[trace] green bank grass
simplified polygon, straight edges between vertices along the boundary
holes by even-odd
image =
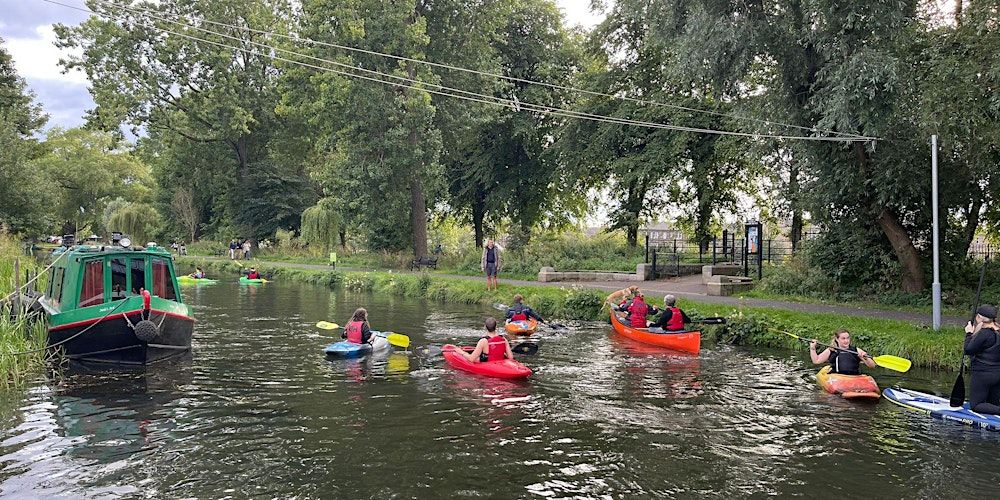
[[[899,320],[843,316],[827,313],[808,313],[770,308],[725,306],[684,299],[680,305],[692,318],[722,316],[727,318],[727,324],[722,326],[705,326],[702,330],[706,340],[737,345],[750,345],[794,350],[804,348],[801,342],[773,330],[788,331],[807,338],[816,338],[825,344],[837,329],[846,328],[851,332],[855,344],[875,355],[891,354],[911,359],[916,366],[944,369],[951,369],[958,364],[963,338],[961,328],[947,328],[937,332]],[[574,287],[539,286],[521,287],[501,284],[497,292],[486,291],[482,282],[435,276],[431,274],[401,274],[389,272],[348,272],[309,270],[280,267],[257,266],[260,271],[273,274],[274,279],[307,283],[356,291],[429,299],[449,303],[492,305],[498,303],[508,304],[514,293],[522,293],[529,304],[545,317],[562,320],[608,321],[607,310],[603,306],[604,293],[596,290]],[[231,261],[210,261],[194,258],[181,258],[180,263],[188,265],[198,265],[217,274],[236,276],[242,268]]]
[[[24,319],[11,320],[5,308],[0,316],[0,389],[8,389],[21,386],[25,381],[38,374],[44,365],[45,353],[41,351],[23,355],[15,355],[14,353],[38,350],[45,346],[45,331],[44,324],[40,322],[30,324]],[[20,259],[22,273],[26,269],[39,270],[34,259],[24,255],[21,245],[15,238],[5,234],[0,234],[0,298],[4,298],[14,290],[14,261]],[[24,280],[23,273],[20,281],[23,286]]]

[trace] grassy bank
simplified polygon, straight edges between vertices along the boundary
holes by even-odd
[[[39,372],[44,363],[44,351],[23,355],[10,354],[43,348],[45,344],[45,331],[42,323],[29,324],[24,320],[11,320],[7,314],[0,314],[0,388],[6,389],[19,386],[26,380]],[[20,242],[6,234],[0,234],[0,298],[5,297],[14,290],[14,261],[20,259],[22,273],[21,280],[22,286],[24,282],[23,272],[25,268],[37,270],[37,265],[33,258],[24,255]]]
[[[959,328],[950,328],[935,332],[903,321],[807,313],[766,308],[736,307],[702,303],[685,299],[681,305],[692,317],[724,316],[729,320],[726,326],[706,327],[703,331],[707,340],[738,345],[750,345],[801,350],[805,346],[798,341],[772,330],[782,330],[827,341],[836,329],[845,328],[852,332],[856,344],[876,355],[889,354],[910,358],[917,366],[951,369],[958,364],[963,336]],[[497,292],[487,292],[481,282],[434,276],[430,274],[417,275],[386,272],[343,272],[295,269],[285,267],[268,269],[262,271],[273,273],[275,279],[308,283],[349,290],[436,300],[441,302],[490,305],[498,303],[508,304],[514,293],[524,293],[526,302],[547,318],[574,320],[607,320],[606,309],[602,310],[603,292],[584,288],[547,286],[517,287],[503,284]],[[178,259],[182,265],[199,265],[211,273],[236,277],[241,268],[231,261],[211,261],[190,257]]]

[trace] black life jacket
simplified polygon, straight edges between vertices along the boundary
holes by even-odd
[[[857,353],[856,347],[852,346],[843,350],[832,349],[829,360],[833,373],[849,375],[856,375],[860,374],[860,357]]]

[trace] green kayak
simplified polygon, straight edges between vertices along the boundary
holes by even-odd
[[[254,279],[250,279],[245,276],[241,276],[238,281],[242,284],[259,284],[268,283],[268,280],[262,278]]]
[[[186,275],[182,275],[177,277],[178,283],[183,284],[214,284],[218,282],[217,280],[205,278],[194,278],[190,276]]]

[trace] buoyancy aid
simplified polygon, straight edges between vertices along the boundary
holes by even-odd
[[[857,348],[852,346],[843,350],[832,349],[829,360],[831,366],[834,373],[849,375],[856,375],[860,374],[860,357],[857,353]]]
[[[506,351],[506,339],[501,335],[495,335],[495,336],[488,338],[488,351],[487,361],[500,361],[505,359]]]
[[[363,343],[363,334],[362,332],[364,323],[360,321],[351,321],[345,328],[345,332],[347,336],[347,341],[352,343],[359,344]]]
[[[683,313],[679,308],[675,307],[670,307],[671,315],[666,326],[666,330],[671,331],[677,331],[684,330],[685,327],[683,319]]]
[[[647,328],[647,323],[646,316],[647,316],[649,308],[642,297],[636,297],[632,303],[628,310],[629,314],[630,325],[634,328]]]
[[[516,304],[510,309],[513,313],[509,321],[528,321],[528,316],[526,312],[527,307],[522,304]]]

